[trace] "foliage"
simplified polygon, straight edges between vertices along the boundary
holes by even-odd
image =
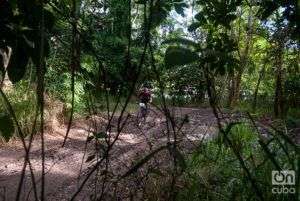
[[[289,76],[285,82],[285,89],[287,97],[288,102],[289,100],[290,105],[296,107],[296,105],[298,105],[300,101],[300,74],[295,74],[290,76]]]
[[[166,51],[165,62],[166,66],[170,68],[171,67],[175,65],[179,65],[188,64],[197,61],[199,58],[197,54],[186,48],[180,47],[174,47],[170,46]]]
[[[34,126],[44,125],[51,117],[46,115],[36,124],[37,117],[48,110],[48,106],[58,101],[64,108],[63,116],[67,116],[74,111],[81,118],[86,117],[87,121],[98,115],[106,119],[101,124],[96,121],[90,126],[95,128],[86,143],[96,142],[95,153],[90,154],[86,161],[94,165],[93,169],[101,174],[88,174],[105,178],[102,188],[95,185],[95,189],[105,189],[110,178],[109,163],[103,172],[101,160],[109,162],[110,151],[123,129],[130,129],[132,119],[138,110],[137,99],[138,87],[147,82],[153,85],[154,106],[163,116],[158,122],[164,121],[155,132],[161,131],[168,141],[161,140],[162,145],[153,149],[150,141],[150,155],[143,156],[120,178],[125,179],[132,174],[136,174],[158,154],[167,150],[172,160],[163,162],[169,171],[164,172],[157,167],[151,167],[146,179],[155,186],[146,190],[156,193],[149,200],[167,200],[170,193],[175,200],[258,200],[253,190],[253,183],[257,183],[257,188],[262,192],[265,200],[286,200],[294,198],[290,195],[276,197],[270,193],[271,186],[270,172],[277,168],[298,170],[299,148],[293,141],[299,129],[300,70],[299,49],[299,5],[298,1],[270,0],[261,1],[245,0],[109,0],[92,0],[80,1],[54,0],[40,1],[32,0],[16,1],[0,0],[0,87],[7,96],[22,131],[26,136],[35,131]],[[233,91],[241,102],[229,112],[250,112],[256,119],[242,123],[226,122],[220,119],[219,125],[222,136],[202,142],[197,149],[188,154],[179,150],[182,142],[180,136],[185,127],[177,123],[177,116],[173,117],[172,107],[208,102],[213,106],[214,115],[218,118],[218,112],[230,99]],[[4,103],[0,101],[0,137],[9,142],[16,132],[16,126]],[[285,115],[275,120],[271,117],[278,93],[281,95]],[[265,118],[272,123],[266,125],[254,125]],[[107,145],[100,148],[101,158],[99,158],[98,141]],[[188,116],[184,116],[183,120],[183,124],[188,122]],[[152,124],[156,125],[157,119],[153,118]],[[68,130],[73,127],[69,121]],[[254,101],[258,108],[253,109]],[[144,134],[142,129],[135,130]],[[14,84],[9,86],[9,80]],[[147,128],[145,132],[153,131]]]
[[[8,142],[11,137],[13,136],[14,130],[14,124],[10,116],[11,115],[1,113],[0,116],[0,133],[3,138]]]
[[[286,20],[290,29],[289,33],[288,33],[291,37],[292,39],[300,41],[300,22],[299,24],[300,17],[298,12],[299,10],[299,2],[297,2],[297,0],[288,1],[280,0],[279,1],[273,0],[265,0],[267,1],[262,1],[259,3],[260,7],[258,14],[262,20],[267,20],[272,14],[280,12],[279,20],[282,22]]]
[[[250,190],[251,187],[232,151],[229,147],[216,141],[211,141],[200,145],[196,151],[189,156],[188,163],[188,168],[184,176],[183,187],[179,190],[178,200],[258,200]],[[293,195],[276,195],[272,194],[271,173],[270,175],[271,170],[275,168],[272,164],[272,162],[266,158],[266,154],[259,145],[259,134],[255,133],[246,123],[233,127],[230,136],[234,143],[234,145],[242,155],[248,167],[258,183],[263,192],[265,200],[284,200],[293,199]],[[280,147],[279,142],[273,141],[268,146],[275,157],[281,164],[285,168],[292,166],[295,161],[295,159],[291,165],[287,157],[293,157],[296,153],[291,151],[288,156],[283,152],[284,147]]]
[[[31,134],[33,126],[36,113],[36,96],[34,92],[30,87],[30,83],[22,80],[16,84],[15,83],[15,88],[7,93],[7,96],[10,101],[16,117],[22,130],[23,130],[25,135]],[[17,129],[15,129],[15,123],[11,124],[12,116],[8,113],[7,106],[1,98],[0,105],[0,113],[4,115],[5,119],[8,114],[9,119],[6,118],[7,124],[1,124],[0,129],[9,129],[9,136],[7,133],[7,138],[3,138],[7,140],[13,137],[18,137]],[[40,125],[38,123],[36,126]]]
[[[166,52],[165,59],[165,63],[168,67],[170,64],[175,65],[182,65],[191,63],[196,61],[202,64],[201,66],[209,65],[210,69],[218,74],[224,75],[226,72],[231,73],[236,66],[237,61],[232,53],[236,50],[236,45],[234,41],[230,38],[226,32],[223,27],[230,28],[229,24],[237,17],[234,14],[235,11],[238,5],[239,6],[241,1],[232,1],[228,2],[224,1],[219,2],[217,1],[198,1],[199,5],[203,6],[203,10],[195,16],[196,22],[193,23],[189,29],[189,31],[194,31],[200,26],[206,33],[206,45],[200,43],[192,46],[197,46],[201,47],[193,51],[193,50],[180,47],[169,47]],[[182,40],[177,40],[181,45],[186,43],[187,39]],[[220,30],[215,29],[220,26]],[[197,60],[197,55],[201,55]],[[213,24],[215,27],[214,29]]]
[[[185,66],[180,66],[169,69],[168,73],[165,79],[166,84],[166,89],[172,100],[174,105],[182,106],[187,105],[190,103],[195,104],[203,103],[205,100],[205,88],[206,86],[202,70],[197,67],[199,66],[193,65],[187,65]]]
[[[0,34],[0,39],[1,49],[7,49],[7,47],[12,47],[12,54],[7,69],[8,76],[13,83],[15,83],[21,80],[25,74],[25,72],[30,58],[36,66],[41,65],[42,58],[45,56],[49,56],[50,48],[48,41],[48,37],[40,31],[40,26],[42,22],[49,33],[54,25],[54,17],[51,12],[35,1],[29,0],[25,1],[1,1],[0,10],[5,12],[0,12],[0,19],[1,17],[0,25],[1,29]],[[44,49],[40,52],[42,43]],[[44,55],[40,55],[42,51]]]
[[[220,25],[226,27],[226,28],[230,28],[230,23],[237,18],[236,14],[235,14],[237,7],[241,5],[242,0],[222,1],[218,1],[211,0],[207,1],[197,1],[198,4],[203,8],[200,12],[195,15],[196,22],[195,22],[189,27],[190,31],[195,31],[198,27],[210,24],[211,25],[216,26],[216,27]]]
[[[153,28],[157,27],[159,25],[165,20],[172,8],[174,8],[177,13],[183,16],[184,16],[184,9],[188,7],[188,5],[182,0],[166,0],[164,1],[160,0],[156,0],[158,1],[153,1],[152,10],[152,21],[151,23]],[[143,4],[144,4],[148,1],[146,0],[145,1],[141,0],[143,1],[138,1],[138,3]]]

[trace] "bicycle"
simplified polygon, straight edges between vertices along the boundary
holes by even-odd
[[[141,103],[139,103],[139,108],[137,116],[137,125],[140,126],[143,124],[147,123],[146,122],[147,115],[149,111],[148,112],[148,107],[146,103],[139,102]]]

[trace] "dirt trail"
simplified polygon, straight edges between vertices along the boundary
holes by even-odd
[[[53,201],[58,200],[69,200],[71,196],[76,190],[78,185],[85,176],[92,164],[84,162],[88,156],[94,149],[93,144],[89,143],[85,152],[86,140],[91,126],[93,126],[91,119],[86,120],[76,120],[69,135],[70,136],[64,148],[62,145],[63,140],[66,129],[66,126],[62,126],[53,128],[52,133],[45,133],[46,151],[46,194],[47,200]],[[129,120],[128,125],[126,125],[111,153],[111,160],[110,167],[112,172],[116,173],[126,172],[130,167],[135,159],[146,155],[152,149],[164,144],[167,140],[165,133],[166,126],[162,115],[152,113],[148,118],[147,123],[141,127],[137,127],[133,118]],[[24,152],[20,142],[14,141],[0,148],[0,201],[4,200],[8,201],[15,200],[16,192],[20,177],[21,170],[24,162]],[[215,133],[213,114],[210,109],[203,109],[181,108],[173,111],[178,120],[188,114],[188,123],[182,129],[182,134],[178,137],[185,142],[186,147],[195,146],[203,137],[206,133],[208,137]],[[38,135],[33,144],[30,157],[36,180],[39,186],[41,170],[41,160],[40,137]],[[28,195],[29,200],[34,200],[33,197],[32,185],[29,172],[27,167],[25,180],[21,196],[21,200],[26,200]],[[90,188],[86,187],[79,195],[76,200],[89,200]],[[105,124],[106,120],[95,116],[94,121],[99,131]],[[81,179],[77,180],[79,175],[81,175]],[[93,185],[90,183],[87,187]]]

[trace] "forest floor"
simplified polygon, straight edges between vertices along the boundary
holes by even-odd
[[[89,171],[94,162],[86,162],[87,157],[94,152],[95,145],[91,142],[87,143],[87,137],[92,132],[91,128],[101,131],[107,122],[106,119],[98,115],[85,119],[75,119],[66,144],[62,147],[67,125],[57,125],[49,131],[45,133],[45,145],[46,193],[47,200],[69,200]],[[109,162],[110,178],[123,174],[130,169],[137,160],[142,158],[158,147],[167,143],[166,130],[166,123],[163,115],[158,112],[151,112],[145,124],[139,127],[136,123],[134,115],[130,117],[111,152],[111,156]],[[179,138],[181,150],[191,150],[196,147],[198,143],[206,137],[216,134],[215,119],[211,110],[207,108],[198,109],[188,108],[174,108],[173,111],[178,121],[188,115],[189,122],[182,127]],[[14,140],[6,145],[0,145],[0,199],[8,201],[15,200],[16,193],[24,160],[24,151],[21,141]],[[30,159],[35,175],[36,182],[40,187],[41,165],[41,143],[40,136],[36,136],[31,149]],[[32,184],[29,170],[27,169],[20,200],[33,200],[33,195]],[[90,181],[75,200],[89,200],[93,183]],[[115,193],[127,191],[130,186],[123,187],[115,191]],[[116,124],[117,117],[112,120],[112,125]],[[108,198],[103,200],[109,200]]]

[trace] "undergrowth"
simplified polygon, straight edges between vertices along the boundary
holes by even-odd
[[[224,143],[220,143],[220,139],[215,139],[199,146],[197,150],[190,155],[187,160],[188,167],[183,177],[184,187],[179,190],[178,200],[255,200],[259,200],[254,193],[250,182],[234,155],[232,150]],[[262,193],[265,200],[297,200],[294,194],[276,194],[272,193],[272,182],[271,174],[272,170],[277,170],[269,154],[273,155],[273,160],[275,160],[282,169],[293,170],[300,169],[297,166],[297,160],[298,154],[277,132],[273,132],[272,135],[265,139],[247,124],[241,124],[234,127],[229,134],[229,136],[234,145],[234,148],[242,155],[247,167]],[[263,140],[268,142],[267,146],[271,153],[266,153],[264,149],[260,146]]]

